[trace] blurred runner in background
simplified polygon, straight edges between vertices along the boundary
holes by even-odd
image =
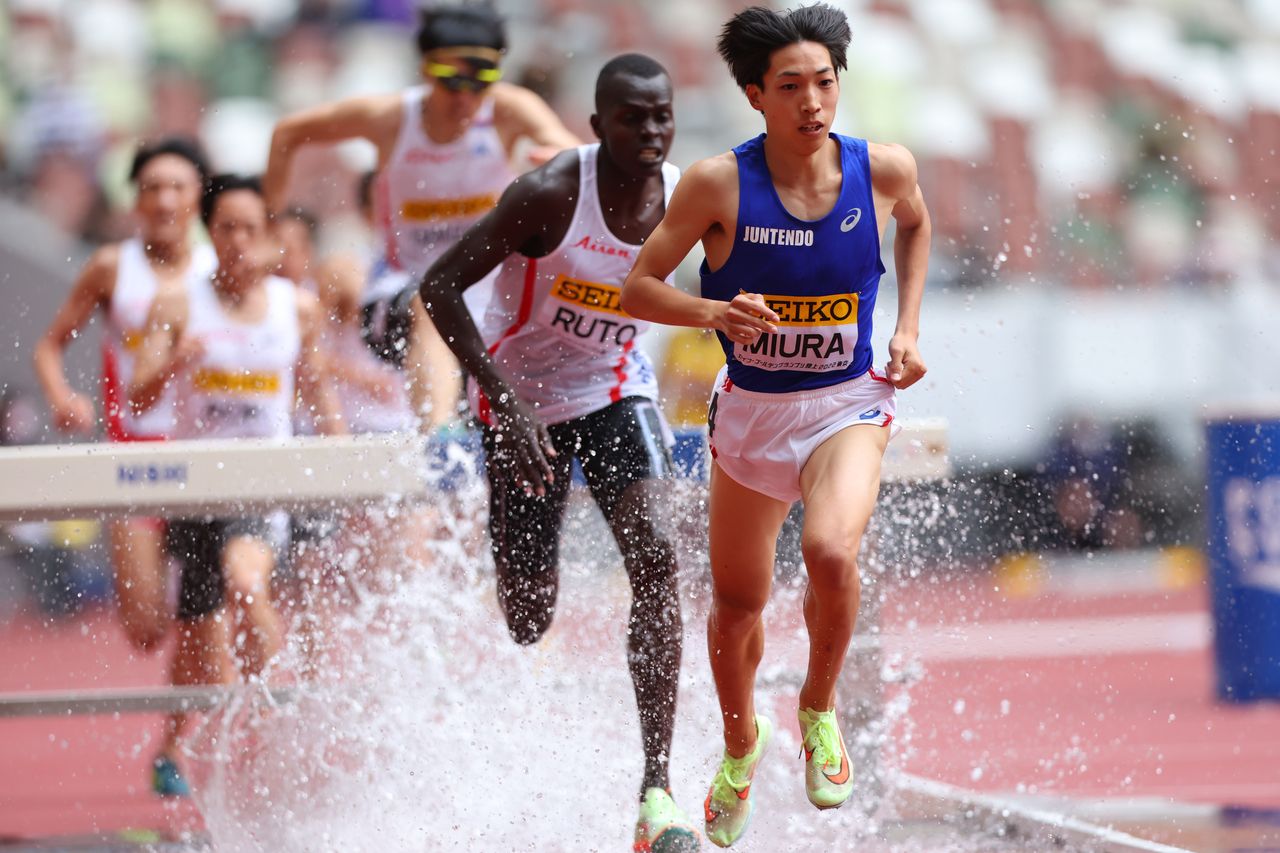
[[[133,159],[129,175],[136,188],[135,212],[139,236],[95,250],[34,352],[35,370],[59,430],[84,436],[94,433],[97,422],[92,402],[68,384],[62,354],[100,309],[105,319],[102,341],[102,416],[109,441],[157,441],[171,434],[174,423],[174,398],[169,392],[144,413],[135,413],[128,407],[127,396],[148,311],[158,294],[184,293],[193,281],[207,281],[217,262],[211,247],[192,241],[192,226],[198,211],[207,168],[204,154],[194,142],[176,136],[140,146]],[[155,650],[168,630],[168,576],[163,548],[164,522],[153,517],[115,520],[109,526],[116,596],[124,629],[135,648]]]

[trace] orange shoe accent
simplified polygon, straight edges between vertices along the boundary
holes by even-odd
[[[719,815],[711,810],[711,793],[709,792],[705,801],[704,802],[704,817],[707,824],[711,824]]]
[[[749,782],[747,787],[740,791],[736,791],[738,799],[744,801],[748,799],[751,786]]]
[[[842,751],[840,772],[833,776],[826,773],[824,768],[823,775],[833,784],[838,785],[842,785],[848,781],[850,776],[849,763],[847,757]]]
[[[827,773],[823,768],[823,775],[831,782],[837,785],[841,785],[847,782],[849,778],[849,764],[843,741],[843,737],[841,735],[841,770],[834,776]],[[814,750],[806,747],[802,745],[801,752],[806,762],[811,761]]]

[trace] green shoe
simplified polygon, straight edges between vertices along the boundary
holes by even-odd
[[[165,755],[160,755],[153,761],[152,788],[155,793],[162,797],[190,797],[190,788],[175,762],[169,757]]]
[[[640,814],[636,824],[633,852],[638,853],[690,853],[699,849],[700,844],[697,832],[684,814],[676,805],[667,790],[656,787],[646,789],[640,808]]]
[[[731,756],[726,751],[704,804],[707,838],[720,847],[728,847],[740,838],[748,826],[752,812],[751,791],[753,776],[772,735],[773,725],[767,717],[758,714],[755,718],[757,733],[755,745],[749,754],[738,759]]]
[[[850,763],[834,710],[821,712],[808,709],[799,709],[798,716],[802,739],[802,755],[806,763],[806,792],[811,803],[819,809],[839,808],[850,798],[853,788]]]

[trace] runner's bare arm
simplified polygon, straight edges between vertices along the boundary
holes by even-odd
[[[462,390],[462,378],[455,355],[443,338],[423,306],[420,297],[414,297],[412,305],[414,317],[406,362],[411,402],[423,428],[433,429],[446,423],[454,417]]]
[[[497,206],[479,221],[432,266],[421,282],[419,295],[440,334],[463,366],[473,376],[492,407],[493,427],[505,435],[509,463],[521,473],[530,492],[545,494],[545,485],[555,479],[548,459],[556,454],[546,427],[516,393],[491,358],[462,298],[462,292],[507,258],[523,249],[537,255],[560,241],[574,207],[576,182],[568,183],[563,179],[568,173],[576,176],[577,156],[568,151],[547,164],[523,176],[507,188]]]
[[[545,233],[548,225],[548,205],[555,205],[558,188],[545,176],[548,166],[522,176],[505,190],[496,207],[470,228],[466,234],[448,249],[423,277],[419,290],[422,302],[443,339],[466,371],[475,378],[481,390],[492,399],[512,392],[507,380],[495,367],[461,294],[496,266]]]
[[[115,279],[119,255],[118,246],[109,245],[95,251],[77,278],[67,299],[59,309],[52,322],[34,348],[33,359],[35,373],[54,416],[55,423],[60,430],[84,433],[92,432],[94,419],[93,403],[71,387],[66,377],[63,356],[64,350],[91,318],[96,310],[109,304]]]
[[[527,138],[533,145],[527,156],[534,165],[540,165],[548,161],[561,151],[581,144],[580,140],[568,129],[545,101],[535,93],[522,87],[499,83],[494,86],[495,110],[495,120],[500,134],[510,153],[518,139]]]
[[[927,368],[918,349],[921,306],[927,271],[931,237],[931,222],[918,182],[918,172],[915,160],[907,149],[899,145],[881,145],[872,143],[869,148],[874,189],[893,200],[892,215],[896,224],[894,247],[895,267],[899,284],[897,324],[889,345],[890,361],[887,368],[888,378],[898,388],[908,388],[925,375]]]
[[[319,301],[314,295],[304,291],[298,291],[298,317],[301,336],[301,345],[298,362],[298,386],[302,404],[313,414],[320,433],[324,435],[339,435],[347,432],[343,419],[341,407],[331,381],[328,366],[328,350],[324,344],[324,328],[327,321]]]
[[[280,120],[273,131],[267,166],[262,179],[264,194],[269,211],[276,214],[285,206],[287,189],[294,155],[303,146],[314,143],[334,143],[354,138],[364,138],[378,147],[380,164],[390,151],[399,128],[401,107],[400,96],[393,94],[353,98],[301,111]]]
[[[140,413],[149,410],[163,395],[165,389],[183,368],[198,358],[202,351],[199,345],[182,337],[187,323],[188,303],[186,295],[183,291],[166,291],[157,296],[150,308],[143,338],[138,351],[132,383],[127,390],[129,402],[134,411]]]
[[[665,217],[646,242],[624,285],[621,297],[623,309],[636,318],[664,324],[715,329],[738,341],[753,341],[762,333],[775,331],[773,324],[778,318],[758,294],[739,293],[730,303],[691,295],[666,284],[665,280],[701,239],[705,241],[714,228],[723,230],[727,189],[737,187],[736,164],[718,157],[694,164],[681,178],[668,205]]]

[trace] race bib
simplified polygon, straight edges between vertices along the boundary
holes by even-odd
[[[810,297],[763,295],[764,302],[778,315],[777,333],[764,333],[753,344],[734,343],[733,357],[743,365],[770,371],[785,370],[821,372],[845,370],[852,364],[858,337],[857,319],[859,299],[857,294],[836,294],[826,296]]]
[[[539,320],[541,326],[566,344],[580,351],[601,355],[627,348],[649,325],[626,314],[620,307],[621,287],[614,285],[589,282],[560,275],[553,284],[547,299],[543,302]]]

